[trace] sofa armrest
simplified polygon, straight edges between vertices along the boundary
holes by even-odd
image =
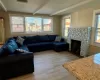
[[[34,72],[34,60],[33,55],[30,51],[29,53],[25,53],[19,54],[15,55],[17,54],[13,55],[10,55],[6,57],[0,58],[0,76],[8,80],[10,78],[19,76],[30,73]]]
[[[31,52],[27,52],[29,53],[22,53],[18,54],[10,55],[9,56],[0,58],[0,65],[3,64],[7,64],[19,61],[25,59],[27,59],[32,58],[33,60],[33,53]]]

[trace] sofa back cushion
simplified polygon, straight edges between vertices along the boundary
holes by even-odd
[[[38,36],[26,36],[25,39],[24,44],[27,44],[25,45],[30,44],[40,42],[40,37]]]
[[[55,39],[57,35],[48,35],[49,41],[55,41]]]
[[[48,35],[43,35],[45,36],[40,36],[40,42],[46,42],[50,41]]]
[[[50,42],[55,41],[55,39],[57,35],[48,35],[40,36],[36,35],[38,36],[21,36],[25,39],[23,44],[26,45],[34,43],[45,42]],[[16,37],[13,38],[16,39]]]
[[[56,42],[61,42],[61,38],[62,39],[60,36],[56,36],[55,41]]]

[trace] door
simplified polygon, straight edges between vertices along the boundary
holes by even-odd
[[[63,27],[63,37],[66,38],[67,38],[68,34],[68,28],[70,27],[71,23],[71,18],[72,17],[68,16],[64,18],[63,23],[64,24]]]

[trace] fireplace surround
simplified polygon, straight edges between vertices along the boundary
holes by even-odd
[[[83,28],[85,27],[81,28],[71,28],[71,26],[68,30],[68,34],[67,41],[69,44],[69,51],[71,51],[71,40],[74,40],[81,41],[80,52],[80,56],[83,56],[84,57],[88,55],[89,51],[90,40],[91,32],[91,27],[87,27]]]

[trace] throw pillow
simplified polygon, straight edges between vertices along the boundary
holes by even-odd
[[[14,53],[17,48],[18,50],[18,47],[15,41],[13,41],[9,42],[6,46],[6,48],[10,54],[13,54]]]
[[[16,49],[16,52],[19,53],[25,53],[30,52],[22,49]]]
[[[16,42],[21,45],[23,45],[24,39],[22,37],[18,36]]]
[[[61,41],[61,37],[59,36],[58,35],[55,39],[56,42],[60,42]]]

